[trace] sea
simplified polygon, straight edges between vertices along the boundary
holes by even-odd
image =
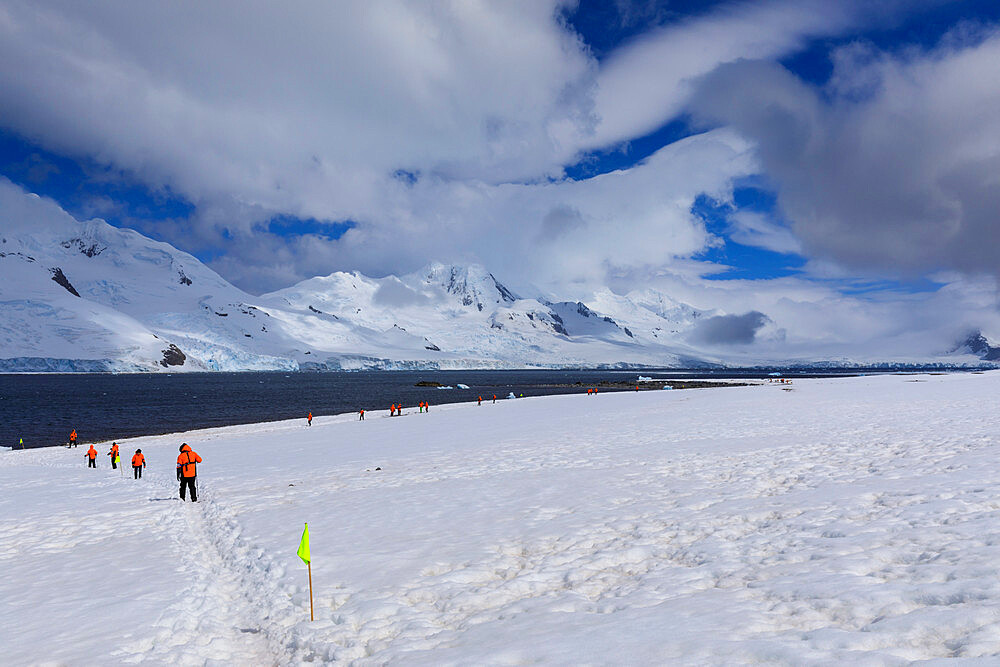
[[[199,373],[157,374],[0,374],[0,446],[16,449],[66,445],[70,431],[77,430],[80,444],[222,426],[300,418],[356,412],[363,408],[370,413],[386,412],[394,402],[412,410],[421,400],[433,405],[476,401],[480,394],[484,400],[515,398],[554,394],[585,393],[587,388],[604,385],[602,391],[623,390],[640,376],[665,379],[675,378],[768,377],[776,373],[767,369],[732,370],[666,370],[523,370]],[[785,377],[808,377],[858,374],[850,370],[827,373],[784,370]],[[422,382],[436,382],[447,388],[417,386]]]

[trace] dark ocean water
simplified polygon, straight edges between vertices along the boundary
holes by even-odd
[[[477,396],[502,399],[512,392],[526,397],[550,394],[578,393],[606,381],[635,381],[638,375],[666,377],[680,373],[687,377],[764,377],[767,371],[570,371],[534,370],[526,371],[393,371],[325,373],[286,373],[68,374],[0,375],[0,446],[17,447],[21,437],[26,448],[66,444],[70,430],[77,429],[80,443],[175,432],[202,428],[305,417],[309,410],[316,416],[359,411],[387,411],[390,404],[400,402],[411,409],[420,401],[436,404],[475,401]],[[447,390],[413,386],[419,381],[434,381],[453,386],[461,382],[471,388]]]

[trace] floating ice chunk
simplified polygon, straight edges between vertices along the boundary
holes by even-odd
[[[457,383],[456,385],[458,389],[469,389],[469,386],[461,383]]]

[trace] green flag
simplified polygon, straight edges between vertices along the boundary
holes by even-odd
[[[305,526],[297,553],[297,554],[306,564],[311,563],[310,547],[308,525],[306,522]]]

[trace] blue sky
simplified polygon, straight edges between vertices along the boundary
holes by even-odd
[[[976,62],[990,62],[1000,11],[999,2],[793,2],[585,2],[539,2],[444,10],[441,5],[387,2],[370,11],[305,2],[300,12],[243,17],[238,3],[219,3],[213,15],[200,16],[196,3],[153,9],[112,2],[88,7],[69,2],[2,2],[10,17],[0,59],[0,175],[28,190],[51,197],[77,218],[101,217],[190,251],[239,286],[258,293],[331,271],[358,269],[374,275],[409,272],[430,261],[476,262],[554,292],[565,286],[710,290],[730,281],[735,302],[748,282],[796,280],[792,294],[917,294],[936,291],[954,276],[996,274],[974,239],[994,232],[987,222],[953,213],[989,209],[980,183],[963,175],[996,157],[968,151],[995,128],[995,110],[965,137],[936,135],[935,122],[960,132],[963,105],[987,105],[992,96]],[[968,99],[938,99],[934,83],[966,68],[972,83]],[[957,146],[953,172],[928,174],[919,164],[942,145]],[[914,110],[911,135],[895,136],[887,121],[903,95]],[[900,153],[899,178],[877,176],[897,171],[885,155]],[[267,36],[270,47],[248,48],[248,37]],[[54,15],[73,28],[73,38],[59,33]],[[192,34],[190,46],[177,43],[176,34]]]

